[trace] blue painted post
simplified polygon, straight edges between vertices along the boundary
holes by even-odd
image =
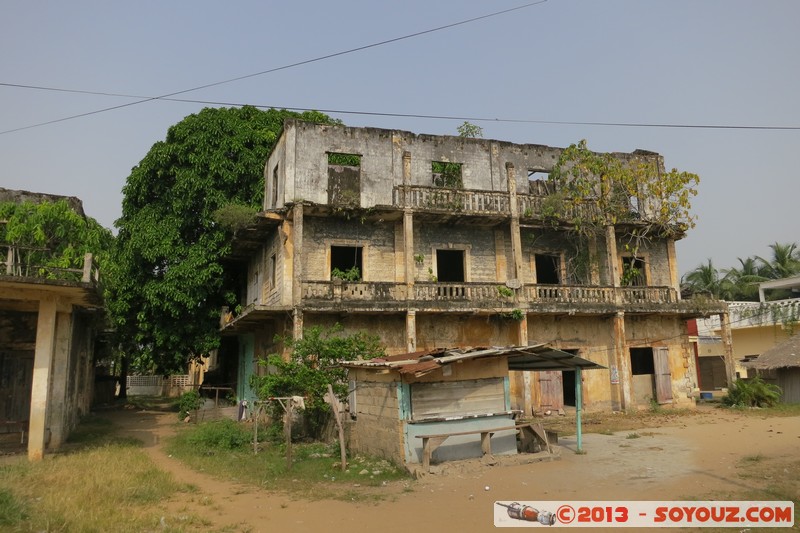
[[[576,381],[575,389],[576,407],[576,425],[577,447],[577,453],[583,453],[582,442],[582,422],[581,418],[582,404],[582,381],[581,368],[577,366],[575,367]]]

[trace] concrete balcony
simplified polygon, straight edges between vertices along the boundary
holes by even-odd
[[[407,207],[424,211],[444,211],[472,215],[511,216],[510,195],[506,192],[479,190],[451,189],[417,186],[394,186],[393,191],[393,207]],[[568,220],[581,219],[589,219],[596,215],[597,205],[591,200],[569,205],[562,211],[563,205],[552,205],[548,203],[554,201],[551,196],[534,194],[517,194],[516,198],[519,216],[526,219],[541,219],[553,216],[558,208],[562,217]]]
[[[405,283],[375,282],[306,281],[302,283],[302,306],[309,310],[347,310],[373,312],[406,310],[429,311],[502,312],[516,308],[531,313],[605,314],[619,311],[649,313],[660,312],[686,314],[702,314],[724,310],[724,303],[699,310],[692,302],[679,300],[678,292],[669,287],[609,287],[553,285],[527,285],[509,295],[503,283],[465,283],[417,282],[409,288]]]

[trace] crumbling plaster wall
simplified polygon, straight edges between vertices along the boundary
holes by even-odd
[[[497,270],[495,232],[493,228],[483,227],[470,227],[417,223],[414,227],[414,253],[424,255],[422,263],[417,263],[417,281],[429,281],[429,267],[435,276],[437,272],[435,250],[442,249],[465,250],[465,277],[468,282],[495,282],[499,278]],[[510,250],[510,239],[504,239],[503,255],[506,259],[506,265],[511,265]],[[506,274],[510,274],[510,267],[506,267]]]
[[[403,450],[403,424],[400,417],[398,382],[393,378],[359,369],[354,369],[349,371],[349,379],[356,381],[357,386],[355,392],[356,404],[354,413],[356,418],[350,425],[350,439],[349,446],[352,453],[361,453],[385,458],[399,464],[403,464],[405,457]]]
[[[330,328],[337,324],[343,326],[345,334],[350,334],[361,332],[379,336],[388,355],[406,353],[405,322],[405,316],[401,314],[368,314],[346,313],[338,314],[304,313],[304,324],[305,328],[317,326],[324,328]]]
[[[330,281],[330,249],[331,245],[362,247],[362,256],[363,268],[362,277],[364,281],[378,281],[395,282],[395,230],[393,224],[383,224],[363,223],[359,220],[333,217],[304,217],[303,280]]]
[[[286,183],[278,186],[279,205],[300,199],[322,204],[327,203],[327,154],[331,152],[361,155],[361,206],[390,205],[392,201],[392,187],[403,184],[403,153],[411,153],[410,185],[433,186],[431,161],[462,163],[463,188],[470,189],[508,192],[506,163],[512,163],[515,168],[517,193],[528,193],[527,170],[551,171],[563,149],[531,144],[516,144],[493,140],[419,134],[403,131],[313,124],[289,119],[284,125],[284,134],[265,165],[265,207],[270,207],[272,174],[277,164],[280,180]]]
[[[508,346],[516,345],[518,322],[503,318],[499,315],[459,315],[425,314],[418,313],[416,316],[417,350],[425,350],[443,347]]]

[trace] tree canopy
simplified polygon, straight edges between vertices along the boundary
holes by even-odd
[[[800,275],[800,250],[797,243],[775,243],[769,246],[772,251],[772,257],[751,256],[744,259],[738,258],[740,266],[726,269],[718,269],[713,266],[711,259],[685,274],[682,279],[683,291],[692,294],[703,293],[728,301],[755,301],[759,300],[758,283]],[[775,290],[769,296],[774,299],[791,298],[791,292]]]
[[[15,250],[14,262],[23,274],[34,276],[64,277],[56,272],[60,269],[79,269],[83,267],[85,253],[92,253],[96,262],[103,263],[107,258],[112,247],[113,234],[92,218],[84,216],[73,209],[66,200],[50,201],[38,202],[0,202],[0,243],[12,245]]]
[[[119,230],[109,305],[121,343],[130,355],[149,354],[158,370],[165,373],[183,368],[187,360],[207,353],[218,346],[219,311],[222,305],[233,303],[231,293],[225,291],[224,272],[221,262],[229,249],[231,226],[214,215],[249,208],[254,213],[261,208],[263,193],[263,167],[287,117],[326,123],[334,122],[328,116],[315,112],[298,113],[272,109],[265,111],[246,106],[241,108],[208,108],[187,117],[169,129],[165,140],[156,142],[131,173],[123,190],[122,217],[115,223]]]
[[[691,198],[697,194],[696,187],[700,178],[695,174],[674,169],[666,172],[661,169],[654,153],[635,152],[632,157],[624,158],[612,153],[597,153],[588,149],[587,142],[583,140],[564,149],[549,178],[556,193],[549,203],[556,218],[569,220],[580,231],[587,233],[598,232],[606,225],[630,222],[638,226],[637,234],[641,236],[654,232],[663,236],[680,234],[693,227],[695,218],[691,213]],[[594,204],[594,208],[587,205],[587,200]]]

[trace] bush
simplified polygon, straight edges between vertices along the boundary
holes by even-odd
[[[180,396],[178,404],[179,410],[179,418],[182,419],[186,417],[191,411],[199,409],[203,404],[203,400],[197,390],[191,390]]]
[[[252,432],[248,427],[231,420],[226,419],[201,424],[194,428],[185,440],[194,447],[198,449],[207,450],[235,450],[243,448],[249,445],[252,441]]]
[[[780,402],[781,389],[777,385],[765,383],[760,377],[756,377],[749,380],[737,379],[726,395],[722,400],[723,405],[730,407],[771,407]]]

